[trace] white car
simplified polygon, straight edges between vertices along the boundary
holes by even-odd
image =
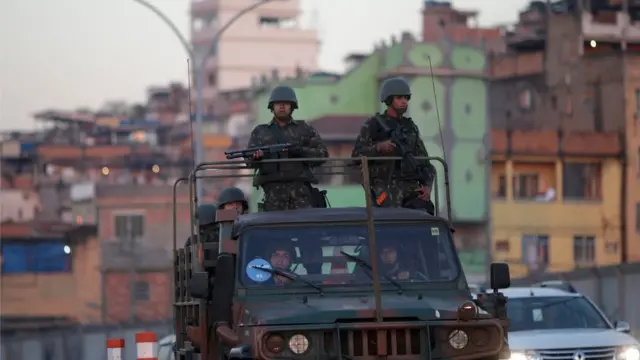
[[[630,330],[629,324],[622,322],[611,323],[600,309],[586,297],[578,293],[550,287],[522,287],[502,290],[508,300],[507,307],[509,322],[509,330],[508,339],[511,356],[510,360],[640,360],[640,344],[629,334]]]
[[[160,340],[158,343],[158,360],[175,360],[173,349],[176,339],[176,335],[168,335]]]

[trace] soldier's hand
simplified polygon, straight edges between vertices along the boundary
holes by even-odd
[[[419,193],[420,200],[426,201],[429,200],[430,196],[430,188],[426,186],[423,186],[415,190]]]
[[[381,153],[387,154],[392,153],[395,149],[396,147],[391,140],[387,140],[376,144],[376,150]]]
[[[258,151],[254,152],[253,157],[254,160],[258,160],[262,158],[264,155],[264,154],[263,150],[256,150]]]

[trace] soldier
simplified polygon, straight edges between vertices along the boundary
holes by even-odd
[[[248,203],[244,194],[243,191],[238,188],[234,187],[226,188],[219,194],[218,202],[219,200],[218,208],[222,210],[223,209],[236,209],[239,215],[246,214],[248,211]]]
[[[325,161],[319,161],[311,163],[295,162],[288,162],[260,164],[255,162],[264,159],[291,158],[328,158],[328,151],[320,136],[314,128],[303,121],[293,120],[292,115],[293,111],[299,107],[296,95],[293,89],[287,86],[278,86],[271,92],[267,108],[273,113],[273,120],[268,124],[262,124],[255,127],[250,136],[247,148],[290,143],[294,145],[282,152],[266,154],[262,151],[256,151],[253,156],[252,163],[259,170],[254,179],[254,186],[264,189],[264,198],[262,206],[265,211],[272,211],[314,207],[325,207],[323,194],[311,185],[318,182],[312,172],[313,167],[322,165]]]
[[[216,221],[216,214],[218,207],[213,204],[203,204],[198,207],[196,216],[197,215],[199,222],[199,236],[201,236],[204,242],[213,242],[217,240],[218,235],[218,231]],[[192,240],[190,235],[185,244],[185,247],[192,245]]]
[[[377,114],[373,117],[365,121],[358,136],[352,153],[352,157],[398,156],[397,146],[390,138],[389,129],[402,132],[404,141],[403,146],[415,156],[428,156],[426,148],[420,136],[419,131],[412,119],[402,116],[407,110],[411,94],[410,85],[403,78],[392,78],[385,81],[382,85],[380,95],[380,101],[386,104],[387,108],[383,114]],[[417,172],[415,168],[410,170],[406,160],[393,162],[371,161],[370,166],[371,189],[376,205],[383,207],[402,207],[423,209],[432,214],[434,213],[433,205],[429,199],[432,185],[435,177],[435,170],[429,161],[417,161],[423,171]]]

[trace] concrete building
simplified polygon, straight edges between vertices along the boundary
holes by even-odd
[[[449,38],[459,42],[471,42],[479,45],[484,44],[489,52],[504,52],[505,46],[503,35],[503,29],[494,27],[488,28],[482,28],[478,26],[477,21],[478,12],[474,10],[463,10],[454,8],[450,1],[440,1],[427,0],[424,2],[422,34],[424,42],[433,42],[444,37]]]
[[[640,64],[640,28],[637,21],[637,8],[630,6],[627,14],[620,3],[588,1],[584,2],[558,2],[547,8],[541,3],[534,3],[520,15],[520,23],[505,37],[510,51],[491,58],[492,89],[491,94],[493,128],[502,131],[502,142],[507,143],[505,134],[513,133],[512,147],[535,139],[514,134],[521,132],[538,132],[539,140],[525,153],[505,153],[494,166],[494,187],[515,191],[511,200],[494,200],[494,217],[494,253],[496,257],[525,263],[540,271],[549,269],[565,270],[574,266],[602,265],[617,262],[637,261],[640,257],[640,129],[637,113],[640,108],[640,79],[638,71]],[[536,201],[536,193],[553,189],[554,197],[546,201]],[[499,183],[509,168],[512,180]],[[516,199],[520,195],[534,200]]]
[[[307,71],[316,71],[318,66],[317,61],[319,46],[318,33],[314,30],[302,29],[298,22],[300,11],[299,0],[273,1],[242,16],[227,30],[206,64],[207,74],[205,94],[207,113],[214,114],[214,100],[218,91],[250,87],[252,78],[276,71],[283,77],[295,75],[298,68]],[[212,40],[218,30],[237,13],[255,2],[254,0],[198,0],[191,3],[192,30],[191,39],[197,57],[202,57],[209,52]]]

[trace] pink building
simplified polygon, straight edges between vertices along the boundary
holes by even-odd
[[[318,70],[317,62],[319,47],[318,33],[314,30],[302,29],[298,22],[300,11],[300,0],[274,0],[242,16],[224,34],[213,56],[207,61],[207,74],[205,94],[208,110],[213,107],[212,102],[218,91],[251,87],[253,78],[268,74],[270,78],[275,70],[282,77],[294,76],[301,71],[313,72]],[[191,5],[192,28],[191,39],[197,57],[206,54],[217,31],[241,10],[255,3],[257,0],[194,0]]]

